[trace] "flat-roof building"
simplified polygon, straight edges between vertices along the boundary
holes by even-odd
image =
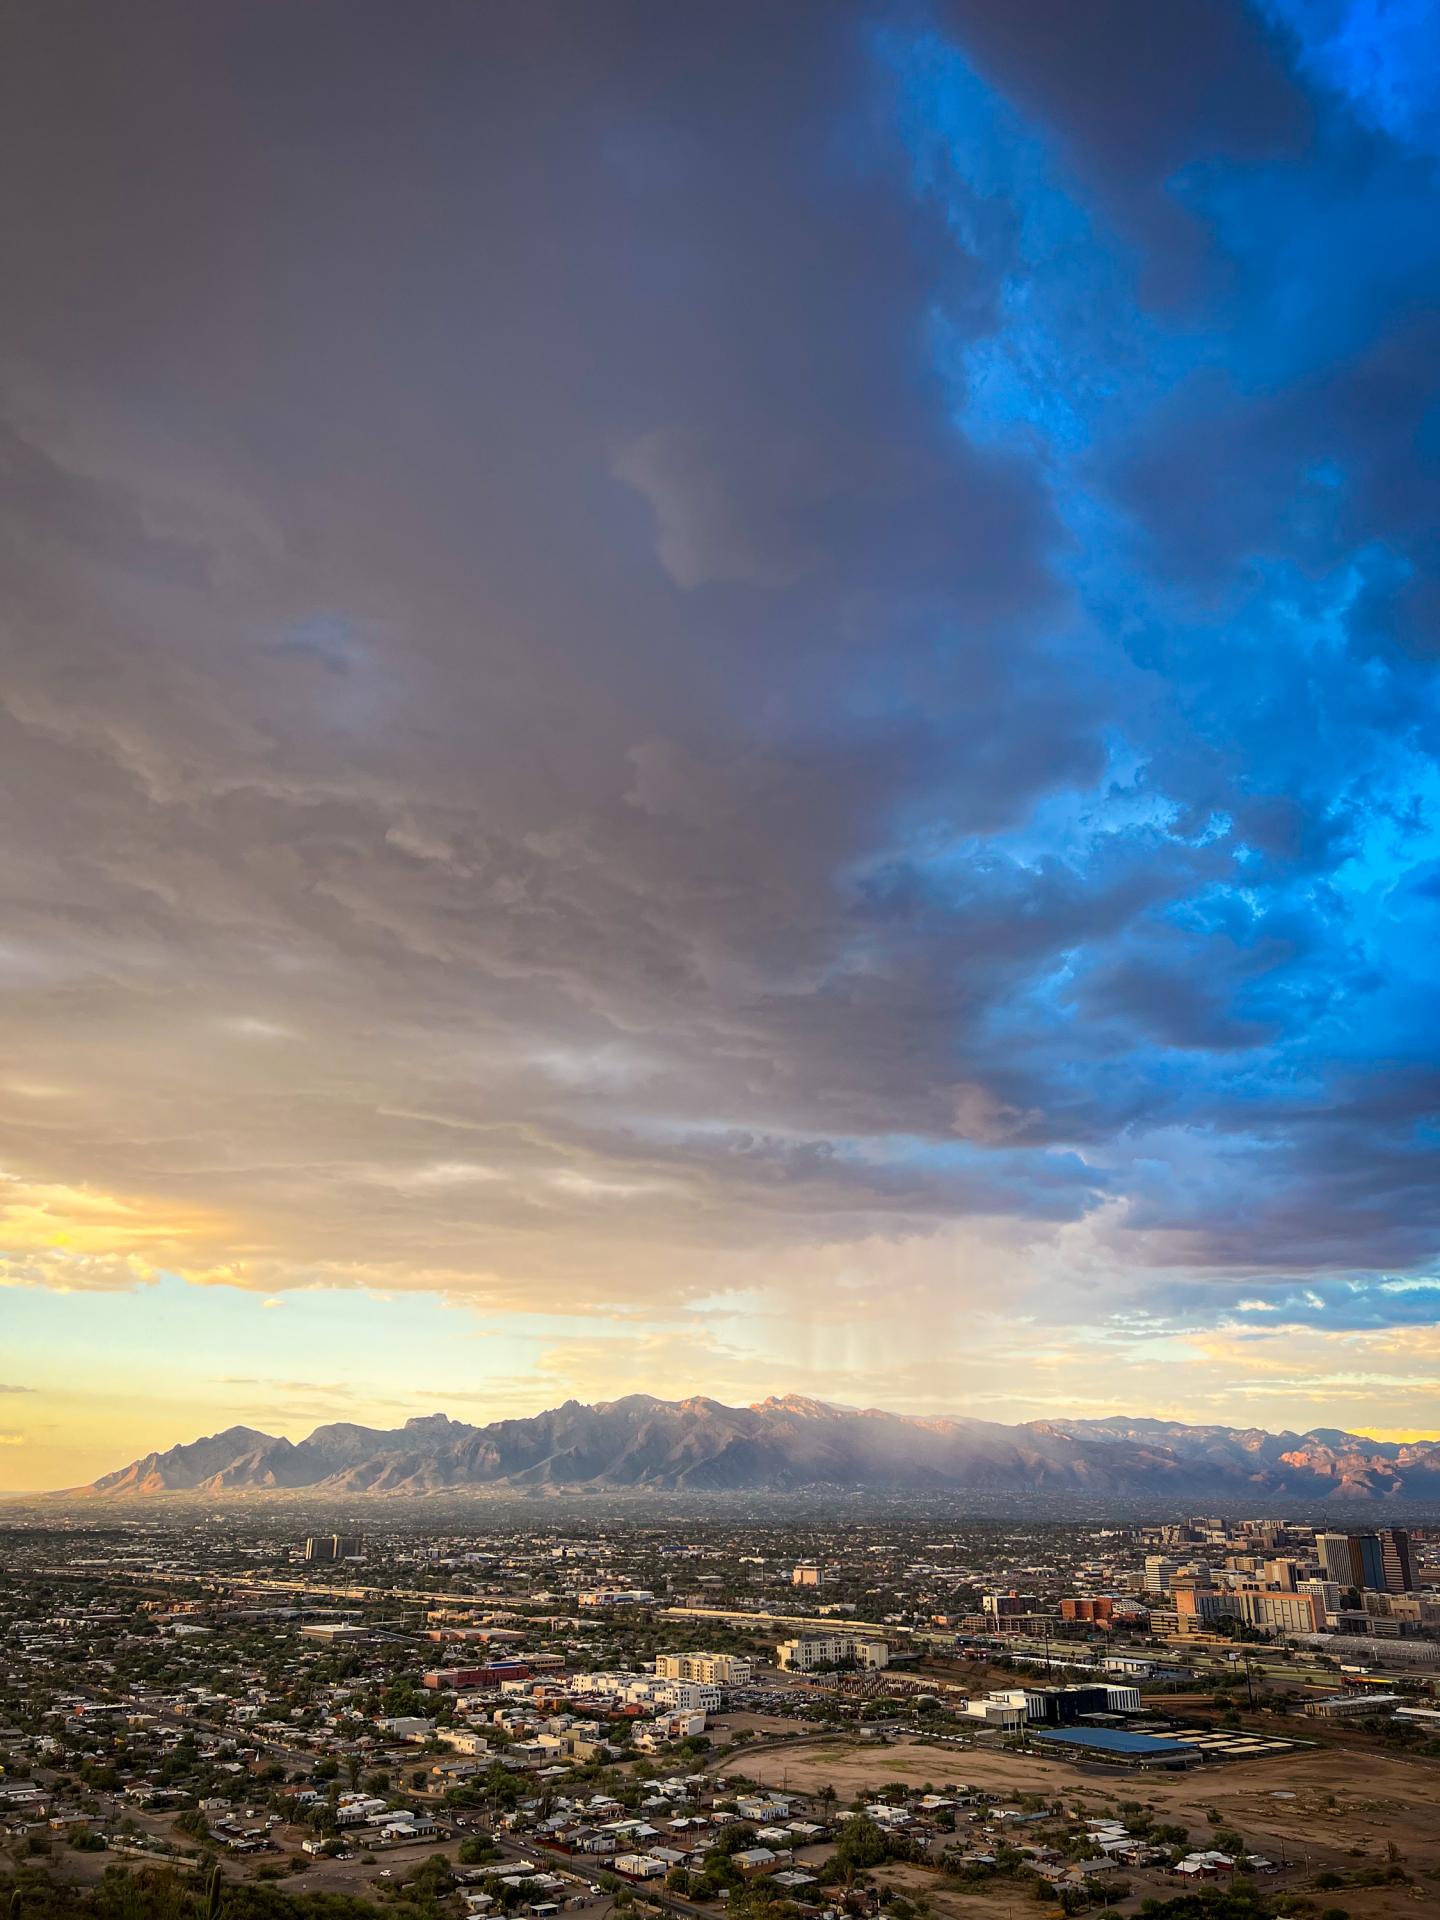
[[[748,1683],[752,1673],[752,1662],[744,1656],[703,1652],[679,1654],[661,1654],[656,1657],[655,1670],[657,1677],[671,1679],[695,1681],[717,1686],[740,1686]]]
[[[1172,1769],[1187,1766],[1199,1757],[1197,1748],[1182,1743],[1115,1729],[1071,1727],[1049,1727],[1031,1732],[1030,1739],[1047,1745],[1139,1767],[1157,1766]]]
[[[790,1671],[807,1671],[829,1667],[883,1668],[889,1663],[889,1647],[885,1641],[838,1633],[834,1634],[808,1634],[780,1643],[776,1651],[780,1668]]]

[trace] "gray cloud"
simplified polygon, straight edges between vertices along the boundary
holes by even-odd
[[[826,480],[794,449],[779,449],[756,461],[754,448],[735,449],[728,474],[724,456],[684,432],[660,430],[643,436],[622,450],[613,462],[616,475],[645,499],[654,513],[658,555],[667,573],[680,588],[729,583],[763,588],[789,586],[819,563],[819,547],[806,539],[799,523],[823,495]]]
[[[250,1286],[417,1287],[495,1304],[642,1315],[648,1305],[966,1227],[1013,1255],[1019,1301],[1029,1252],[1101,1217],[1124,1261],[1197,1270],[1424,1262],[1437,1242],[1417,980],[1397,986],[1393,1056],[1357,1057],[1345,1010],[1381,994],[1336,889],[1418,685],[1368,693],[1285,665],[1273,633],[1215,639],[1194,611],[1275,548],[1312,583],[1340,562],[1291,495],[1334,438],[1366,448],[1384,354],[1258,401],[1237,382],[1183,382],[1124,447],[1080,460],[1098,506],[1085,522],[1032,434],[967,435],[935,341],[946,320],[953,354],[1003,325],[1020,208],[994,194],[995,257],[917,191],[868,49],[872,16],[851,9],[491,6],[406,16],[383,7],[77,9],[92,54],[78,65],[40,6],[12,10],[0,124],[0,203],[15,241],[6,310],[8,422],[0,449],[2,882],[0,1163],[9,1178],[15,1279],[131,1286],[164,1269]],[[1259,164],[1304,152],[1313,104],[1242,9],[1105,9],[1133,64],[1059,7],[939,14],[1052,141],[1153,279],[1156,305],[1202,316],[1220,241],[1166,189],[1187,158]],[[1347,538],[1423,537],[1409,497],[1420,347],[1353,503]],[[1344,719],[1351,780],[1309,771]],[[993,1297],[954,1262],[931,1287]],[[86,1228],[56,1252],[46,1221]]]

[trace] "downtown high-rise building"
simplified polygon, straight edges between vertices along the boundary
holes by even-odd
[[[1380,1531],[1380,1538],[1385,1589],[1392,1594],[1405,1594],[1414,1590],[1415,1582],[1409,1532],[1404,1529],[1387,1528]]]
[[[1348,1589],[1387,1591],[1386,1567],[1382,1537],[1378,1532],[1352,1533],[1327,1532],[1317,1536],[1317,1546],[1323,1578]],[[1406,1568],[1408,1572],[1408,1534],[1405,1538]]]

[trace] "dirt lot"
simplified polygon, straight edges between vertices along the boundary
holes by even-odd
[[[899,1890],[912,1900],[921,1895],[927,1898],[938,1920],[1024,1920],[1031,1913],[1043,1916],[1049,1913],[1050,1907],[1037,1907],[1027,1895],[1025,1887],[1015,1881],[997,1882],[993,1888],[980,1888],[962,1893],[941,1887],[936,1874],[919,1867],[897,1865],[883,1868],[875,1876],[878,1881]]]
[[[723,1713],[710,1718],[709,1727],[712,1739],[718,1742],[732,1741],[735,1734],[743,1729],[760,1738],[794,1735],[806,1731],[805,1722],[780,1715],[746,1710]]]
[[[1105,1772],[1014,1752],[963,1749],[905,1741],[878,1748],[836,1741],[749,1758],[744,1772],[764,1785],[811,1793],[830,1783],[844,1801],[887,1782],[965,1784],[1000,1794],[1040,1793],[1095,1812],[1112,1812],[1119,1801],[1141,1800],[1163,1821],[1185,1824],[1197,1846],[1208,1844],[1211,1807],[1256,1850],[1306,1869],[1282,1884],[1299,1885],[1316,1871],[1385,1864],[1391,1842],[1411,1874],[1440,1873],[1440,1764],[1332,1748],[1215,1765],[1178,1774]],[[1412,1887],[1336,1891],[1325,1898],[1363,1920],[1440,1911],[1440,1878],[1427,1878]],[[939,1910],[980,1920],[1007,1914],[1006,1894],[947,1895],[935,1901]]]

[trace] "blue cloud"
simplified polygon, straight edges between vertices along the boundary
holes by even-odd
[[[1284,1328],[1337,1332],[1379,1331],[1389,1327],[1424,1326],[1440,1321],[1440,1275],[1399,1278],[1370,1274],[1333,1278],[1270,1280],[1246,1286],[1237,1298],[1236,1289],[1192,1285],[1167,1296],[1161,1289],[1151,1306],[1203,1321],[1217,1319],[1228,1327],[1272,1332]]]
[[[1430,0],[1257,0],[1261,14],[1294,37],[1302,71],[1343,100],[1359,121],[1375,130],[1431,153],[1440,152],[1440,72],[1436,60],[1436,15]]]
[[[1409,150],[1428,136],[1425,90],[1399,84],[1422,31],[1418,14],[1398,7],[1388,27],[1353,8],[1304,40],[1300,64],[1342,100],[1308,152],[1257,163],[1199,157],[1163,182],[1229,268],[1205,310],[1149,312],[1139,292],[1145,264],[1107,225],[1052,140],[989,86],[963,48],[934,34],[876,36],[915,193],[942,208],[947,235],[975,270],[965,302],[933,316],[931,348],[965,440],[1033,467],[1071,538],[1050,559],[1069,596],[1062,660],[1103,724],[1104,770],[1055,784],[1003,830],[948,836],[912,802],[901,843],[865,869],[866,899],[962,927],[973,973],[1001,953],[1003,983],[979,1027],[994,1085],[1054,1144],[1082,1135],[1132,1197],[1135,1223],[1189,1237],[1241,1273],[1247,1231],[1261,1271],[1290,1236],[1320,1265],[1348,1265],[1376,1234],[1422,1259],[1440,1226],[1433,1133],[1413,1107],[1412,1072],[1433,1062],[1437,983],[1431,879],[1440,845],[1436,675],[1422,654],[1399,648],[1392,613],[1435,560],[1386,464],[1423,460],[1422,490],[1437,486],[1433,454],[1412,451],[1433,416],[1427,387],[1410,377],[1407,341],[1421,298],[1440,293],[1440,193]],[[1124,1130],[1185,1124],[1232,1189],[1233,1230],[1214,1223],[1228,1202],[1207,1175],[1126,1153]],[[1430,1293],[1366,1292],[1370,1319],[1423,1317]],[[1346,1153],[1356,1160],[1323,1201],[1313,1195]],[[1400,144],[1360,147],[1346,117]]]

